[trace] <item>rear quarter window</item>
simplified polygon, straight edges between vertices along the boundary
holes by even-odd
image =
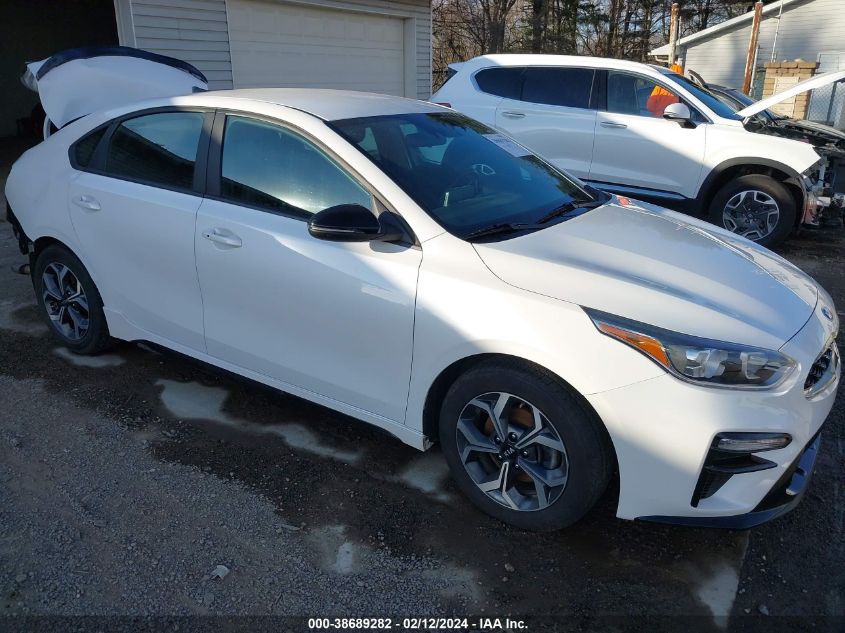
[[[104,126],[83,137],[74,144],[71,151],[73,162],[75,166],[84,168],[90,166],[97,148],[107,130],[108,126]]]
[[[479,89],[483,92],[494,95],[514,99],[519,99],[521,90],[522,76],[523,72],[523,68],[490,68],[479,71],[474,77]]]

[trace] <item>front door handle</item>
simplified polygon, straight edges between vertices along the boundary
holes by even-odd
[[[526,116],[524,113],[512,111],[504,111],[500,114],[508,118],[512,118],[516,119],[523,118]]]
[[[73,203],[81,208],[92,211],[97,211],[101,210],[101,207],[97,200],[92,196],[84,194],[71,199]]]
[[[626,124],[622,123],[607,121],[602,121],[601,124],[602,127],[616,129],[623,129],[628,128]]]
[[[234,248],[238,248],[242,246],[242,240],[236,235],[224,229],[215,228],[210,231],[203,232],[203,237],[215,243]]]

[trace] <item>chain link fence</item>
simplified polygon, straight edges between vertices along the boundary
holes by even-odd
[[[806,118],[809,120],[834,126],[845,126],[845,116],[843,112],[845,105],[845,84],[839,83],[823,87],[812,92]],[[845,68],[845,53],[821,53],[819,57],[819,67],[817,73],[833,72]]]

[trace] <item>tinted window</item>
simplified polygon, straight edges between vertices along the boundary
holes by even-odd
[[[680,85],[720,117],[736,120],[742,119],[733,108],[720,101],[716,96],[706,89],[702,88],[683,76],[667,70],[664,73],[664,78],[668,81]]]
[[[493,95],[515,99],[519,99],[523,69],[519,68],[492,68],[480,71],[475,76],[475,80],[480,90]]]
[[[221,196],[238,203],[265,208],[269,210],[305,215],[339,204],[357,203],[369,208],[371,204],[370,195],[320,150],[304,139],[278,126],[253,119],[232,116],[227,118],[222,151]]]
[[[552,105],[582,108],[589,108],[594,72],[590,69],[551,67],[547,68],[535,67],[526,70],[522,96],[522,101]]]
[[[591,196],[579,185],[509,138],[482,124],[455,113],[414,113],[409,114],[369,117],[336,121],[331,124],[375,163],[431,216],[449,231],[462,236],[480,228],[503,222],[535,222],[551,211],[576,200],[591,200]],[[377,157],[362,146],[371,137],[378,145]]]
[[[609,112],[657,118],[661,118],[666,107],[673,103],[680,103],[680,99],[676,94],[644,76],[609,71],[607,82],[607,108]]]
[[[203,113],[189,112],[166,112],[142,116],[124,121],[117,128],[111,138],[107,155],[105,169],[108,174],[173,188],[190,189],[193,184],[194,169],[204,118]]]
[[[108,127],[106,126],[89,134],[75,143],[74,150],[74,158],[78,166],[83,167],[89,166],[93,157],[95,151],[100,141],[103,137]]]

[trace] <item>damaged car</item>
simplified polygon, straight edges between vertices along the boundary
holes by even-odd
[[[795,508],[809,486],[825,421],[833,405],[840,377],[837,312],[829,295],[808,275],[760,245],[697,219],[598,190],[561,170],[495,129],[448,108],[421,101],[358,92],[306,89],[263,89],[196,92],[100,107],[100,100],[73,91],[53,93],[44,109],[73,119],[15,161],[6,183],[7,213],[29,258],[37,307],[55,340],[77,354],[98,354],[118,340],[151,343],[357,418],[422,451],[437,442],[458,486],[479,509],[518,528],[551,531],[578,522],[617,478],[619,518],[745,529]],[[378,446],[369,446],[366,459],[379,459]],[[86,64],[64,69],[85,75]]]
[[[772,103],[747,117],[745,125],[751,131],[795,140],[811,144],[821,158],[809,175],[809,189],[813,191],[816,204],[806,205],[802,221],[803,226],[839,228],[843,226],[842,219],[845,206],[845,131],[818,122],[785,116],[770,110]],[[707,83],[694,71],[688,71],[693,80],[738,112],[747,109],[758,110],[757,102],[738,89]],[[807,89],[802,87],[801,92]]]
[[[814,147],[784,134],[756,134],[758,125],[751,119],[758,111],[795,94],[845,79],[845,71],[820,75],[740,112],[682,74],[659,66],[608,58],[536,54],[498,54],[481,56],[452,66],[452,77],[430,98],[505,132],[558,167],[603,190],[707,218],[710,222],[768,247],[780,243],[807,218],[816,218],[828,173]]]

